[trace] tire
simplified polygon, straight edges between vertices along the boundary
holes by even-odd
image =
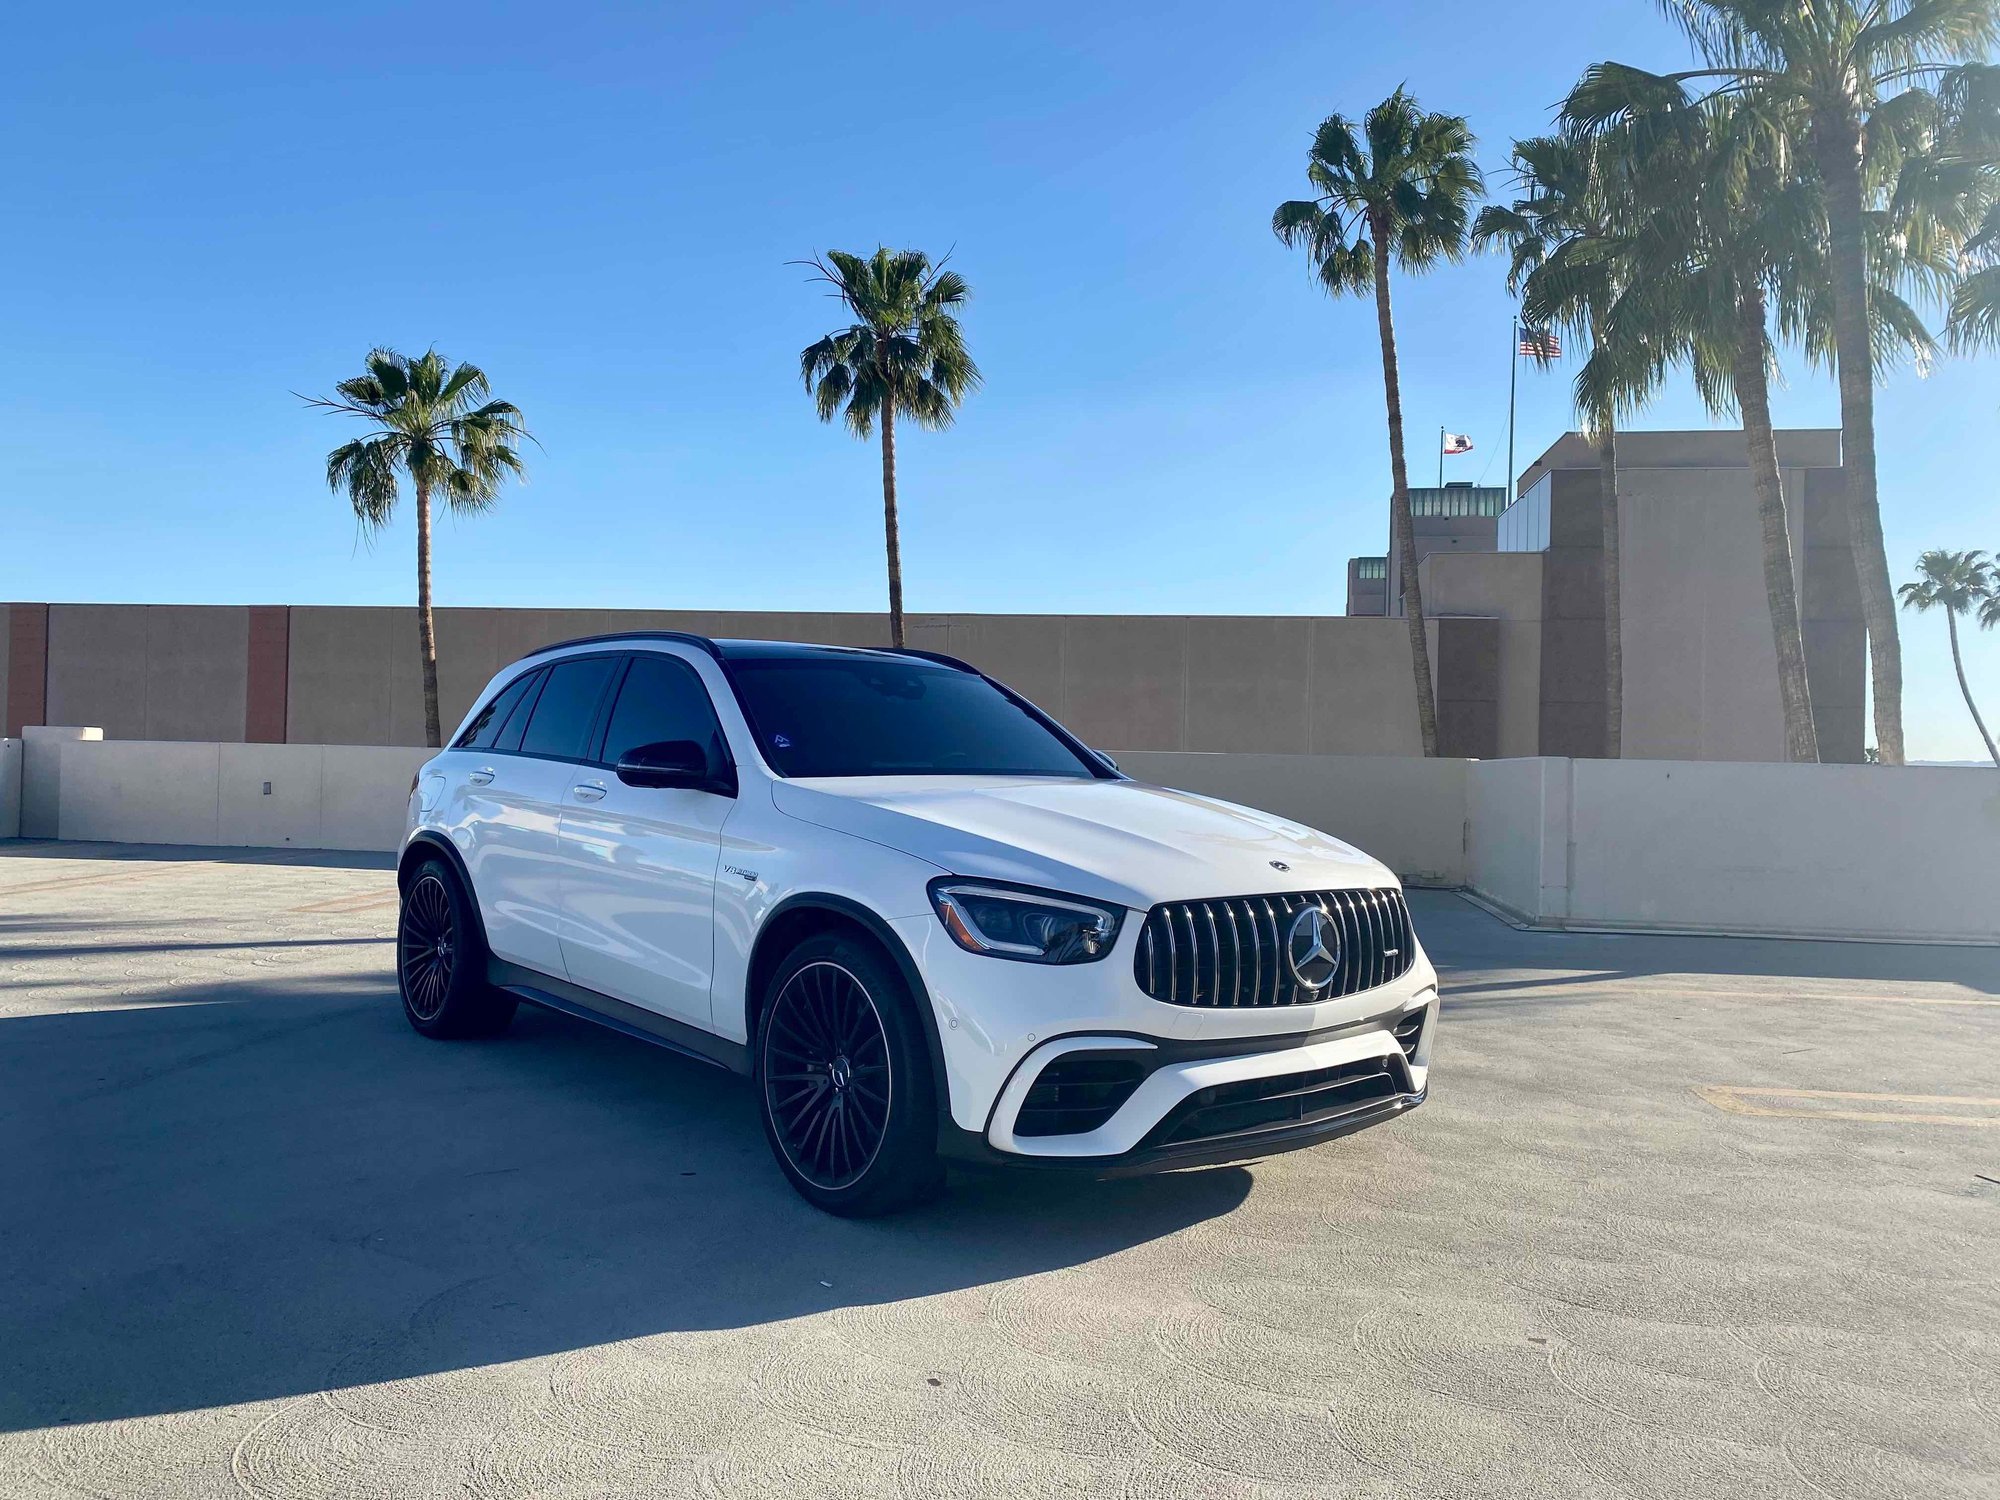
[[[803,941],[780,965],[764,997],[756,1041],[755,1080],[767,1140],[785,1175],[802,1197],[824,1211],[844,1217],[868,1217],[890,1213],[937,1196],[944,1183],[936,1148],[937,1106],[928,1047],[912,994],[894,966],[872,942],[841,934],[824,934]]]
[[[402,894],[397,943],[397,972],[404,1013],[412,1028],[433,1039],[489,1037],[503,1033],[513,1021],[517,999],[494,989],[486,980],[486,948],[476,915],[455,873],[442,860],[427,860],[414,871]]]

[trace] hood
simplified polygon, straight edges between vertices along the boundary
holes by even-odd
[[[996,777],[928,776],[780,780],[773,785],[776,806],[791,816],[911,854],[954,874],[1004,880],[1091,896],[1142,910],[1162,901],[1395,884],[1395,877],[1374,859],[1327,835],[1274,815],[1206,797],[1131,781]]]

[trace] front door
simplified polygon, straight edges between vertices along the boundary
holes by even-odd
[[[710,791],[626,785],[613,769],[628,750],[665,741],[692,741],[708,749],[712,763],[726,763],[727,746],[705,688],[693,668],[671,654],[634,653],[609,717],[596,764],[580,767],[566,797],[561,822],[564,874],[561,946],[569,978],[575,983],[705,1030],[710,1029],[714,946],[714,891],[724,823],[735,799]]]

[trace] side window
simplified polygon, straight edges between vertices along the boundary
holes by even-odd
[[[635,654],[610,718],[601,759],[614,767],[626,753],[638,747],[668,741],[692,741],[704,747],[712,767],[726,764],[729,758],[721,730],[707,692],[696,672],[688,664],[666,655]]]
[[[535,674],[531,672],[522,675],[496,695],[475,717],[456,743],[456,748],[491,748],[508,721],[510,713],[525,695]]]
[[[533,672],[525,682],[523,695],[497,732],[492,746],[495,750],[512,752],[520,749],[524,731],[542,688],[548,677],[548,670],[544,668]]]
[[[602,694],[619,662],[617,657],[605,656],[560,661],[550,668],[547,681],[528,719],[520,748],[523,754],[572,760],[584,756]]]

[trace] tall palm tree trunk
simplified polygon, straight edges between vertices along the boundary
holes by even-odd
[[[427,745],[433,749],[442,746],[432,596],[432,522],[429,483],[419,480],[416,485],[417,517],[418,630],[426,717]]]
[[[1596,437],[1602,523],[1605,672],[1605,708],[1604,755],[1608,758],[1622,757],[1622,576],[1615,420],[1607,411],[1598,421]]]
[[[1762,289],[1752,284],[1741,291],[1737,303],[1738,327],[1733,370],[1761,526],[1763,571],[1776,652],[1787,758],[1795,762],[1817,762],[1820,757],[1803,646],[1789,531],[1768,396],[1768,341],[1765,300]]]
[[[896,476],[895,440],[895,408],[893,397],[885,397],[881,410],[882,474],[885,514],[885,532],[889,601],[889,619],[891,646],[901,649],[905,641]]]
[[[1896,609],[1884,543],[1878,497],[1873,417],[1872,364],[1867,306],[1867,276],[1862,197],[1862,132],[1856,114],[1822,116],[1814,121],[1813,150],[1826,188],[1831,247],[1834,330],[1842,431],[1842,457],[1852,547],[1869,646],[1875,732],[1881,763],[1903,764],[1905,756],[1902,716],[1902,677]]]
[[[1426,757],[1437,756],[1437,729],[1432,680],[1409,497],[1398,362],[1392,316],[1388,265],[1389,237],[1379,225],[1373,226],[1373,269],[1392,465],[1392,526],[1400,561],[1404,607],[1410,637],[1415,691],[1423,752]]]
[[[2000,752],[1979,711],[1971,694],[1963,668],[1955,613],[1947,607],[1946,614],[1953,660],[1958,682],[1967,707],[1996,766],[2000,769]]]

